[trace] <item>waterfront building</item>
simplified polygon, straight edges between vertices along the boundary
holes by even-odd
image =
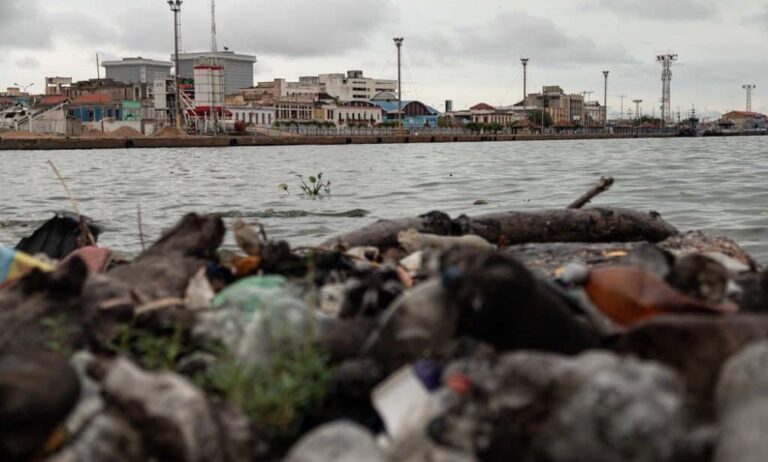
[[[50,96],[69,95],[69,90],[71,86],[73,81],[72,77],[45,77],[45,95]]]
[[[121,101],[116,101],[108,94],[86,94],[78,96],[71,100],[68,111],[70,116],[84,123],[91,122],[98,122],[104,119],[121,119]]]
[[[351,70],[344,74],[339,73],[329,74],[320,74],[317,79],[318,83],[323,85],[323,91],[333,97],[343,101],[368,101],[374,98],[376,94],[387,92],[396,94],[398,89],[397,80],[376,79],[365,77],[362,70]]]
[[[582,125],[584,114],[584,96],[575,94],[567,94],[558,86],[544,86],[541,93],[529,93],[524,100],[517,103],[515,106],[530,109],[544,110],[549,114],[554,124],[565,124]]]
[[[130,100],[143,100],[151,98],[152,83],[126,83],[113,80],[115,79],[103,78],[101,79],[90,79],[73,83],[69,91],[70,98],[75,99],[81,96],[90,95],[103,95],[115,101]]]
[[[402,101],[402,113],[399,112],[399,103],[397,97],[389,92],[376,94],[370,102],[378,106],[384,111],[384,123],[397,123],[400,119],[404,128],[416,129],[429,127],[436,128],[438,124],[439,111],[419,101]]]
[[[114,80],[115,82],[152,84],[156,79],[161,79],[171,75],[171,70],[173,66],[173,62],[160,61],[136,57],[134,58],[124,58],[119,61],[105,61],[101,64],[105,71],[105,78]]]
[[[383,110],[379,105],[366,101],[346,101],[335,106],[335,112],[329,120],[334,122],[338,127],[349,126],[375,126],[383,123],[384,119]]]
[[[584,121],[581,125],[588,127],[593,127],[598,126],[602,127],[605,115],[605,107],[601,105],[598,101],[588,101],[583,103],[584,117]]]
[[[224,80],[224,90],[226,94],[233,93],[240,89],[253,87],[254,83],[254,65],[256,62],[256,56],[244,54],[238,54],[232,51],[226,50],[217,52],[179,53],[179,70],[180,78],[185,79],[194,79],[194,67],[202,63],[209,63],[215,60],[216,64],[223,68]],[[171,56],[172,61],[175,57]]]
[[[732,111],[723,115],[718,124],[722,127],[726,125],[730,128],[740,131],[761,130],[768,128],[768,123],[765,114],[755,112],[741,111]]]
[[[231,113],[232,120],[237,121],[243,121],[249,125],[259,127],[271,127],[275,120],[275,107],[262,107],[240,106],[228,106],[227,111]]]
[[[305,123],[314,120],[316,102],[314,98],[303,96],[293,96],[289,97],[284,97],[280,98],[274,102],[275,118],[275,122],[290,122]]]

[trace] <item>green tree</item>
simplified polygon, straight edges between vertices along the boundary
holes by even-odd
[[[543,125],[545,127],[549,127],[553,125],[553,122],[550,114],[547,112],[540,109],[530,111],[528,119],[532,122],[539,126]]]

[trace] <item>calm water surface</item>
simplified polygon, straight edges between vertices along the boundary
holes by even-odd
[[[45,160],[54,159],[66,177],[84,213],[102,223],[106,229],[99,243],[130,253],[140,249],[136,207],[141,203],[145,235],[155,238],[188,211],[211,212],[263,223],[271,237],[287,238],[293,244],[311,244],[382,218],[410,216],[438,208],[453,215],[563,207],[603,175],[616,177],[614,188],[597,199],[594,205],[617,206],[656,211],[681,230],[699,229],[733,237],[763,263],[768,261],[768,137],[663,139],[346,146],[257,147],[210,149],[179,149],[0,152],[0,184],[5,195],[0,203],[0,243],[13,245],[51,215],[49,211],[69,208],[69,201]],[[332,198],[319,200],[300,197],[295,174],[313,175],[321,170],[332,182]],[[289,183],[289,195],[277,189],[280,183]],[[477,199],[487,200],[489,205],[473,206]]]

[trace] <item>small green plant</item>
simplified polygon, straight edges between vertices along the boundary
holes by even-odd
[[[59,314],[61,315],[46,317],[40,320],[41,325],[49,329],[49,339],[46,343],[46,347],[53,352],[60,354],[66,357],[71,357],[74,353],[69,343],[69,330],[67,326],[68,317],[64,314]]]
[[[331,182],[327,180],[323,182],[323,173],[321,172],[314,176],[309,176],[305,182],[303,175],[297,175],[300,181],[300,187],[304,194],[310,197],[319,197],[325,195],[330,196],[331,192]]]
[[[298,436],[305,418],[314,413],[321,407],[327,395],[333,371],[328,362],[328,357],[316,348],[308,345],[297,345],[296,342],[287,341],[277,344],[267,364],[251,366],[234,359],[223,359],[198,376],[196,381],[202,388],[220,394],[232,404],[240,408],[249,418],[258,423],[260,432],[274,444],[288,444]]]
[[[178,358],[184,354],[182,340],[183,329],[177,325],[171,335],[158,334],[148,330],[137,328],[131,324],[121,324],[118,329],[118,333],[108,345],[112,351],[128,356],[149,370],[158,370],[175,371]]]

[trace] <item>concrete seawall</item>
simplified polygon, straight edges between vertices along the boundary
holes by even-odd
[[[52,150],[97,149],[152,148],[162,148],[183,147],[188,148],[207,147],[317,145],[370,144],[439,143],[456,142],[492,142],[515,141],[552,140],[619,139],[634,138],[667,138],[675,135],[648,135],[644,134],[618,135],[605,134],[585,135],[528,135],[490,134],[481,135],[451,134],[409,134],[405,135],[337,136],[321,136],[305,135],[278,137],[258,136],[229,136],[161,138],[143,137],[137,138],[56,138],[10,139],[0,138],[0,150]]]

